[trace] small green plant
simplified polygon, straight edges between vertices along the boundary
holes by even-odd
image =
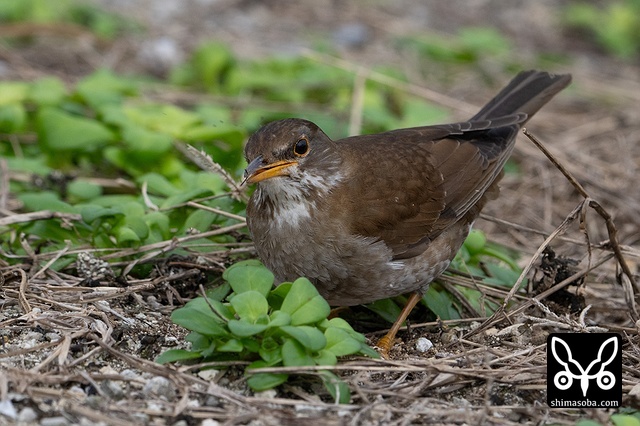
[[[640,0],[619,0],[614,2],[606,2],[601,5],[590,2],[576,2],[569,5],[564,12],[564,19],[566,26],[585,31],[594,38],[596,42],[608,51],[621,58],[628,59],[636,57],[640,51]]]
[[[244,204],[231,198],[225,180],[219,175],[199,170],[175,148],[174,143],[187,142],[204,151],[231,172],[242,169],[242,145],[246,135],[245,131],[229,122],[222,123],[207,110],[191,111],[171,105],[143,101],[138,98],[141,81],[117,76],[101,69],[68,88],[57,78],[45,78],[31,82],[0,82],[0,155],[7,164],[11,176],[10,191],[21,204],[22,212],[50,211],[64,214],[72,220],[53,218],[47,220],[18,222],[0,226],[1,250],[13,262],[19,262],[29,255],[20,240],[29,242],[41,254],[54,252],[68,246],[106,249],[142,246],[207,231],[213,226],[224,227],[238,222],[228,217],[212,214],[203,208],[217,208],[234,214],[243,213]],[[190,243],[194,246],[210,243],[236,242],[233,238],[225,235]],[[57,269],[70,265],[76,256],[64,256],[52,266]],[[110,183],[126,180],[128,190],[109,190]],[[185,204],[198,199],[202,208],[194,208]],[[29,179],[12,179],[27,174]]]
[[[197,298],[172,313],[172,321],[192,331],[186,338],[191,344],[191,350],[172,349],[161,354],[156,361],[162,363],[200,359],[208,361],[236,360],[241,359],[251,361],[246,370],[248,385],[256,391],[270,389],[287,381],[289,375],[285,373],[252,373],[253,369],[266,367],[331,366],[336,365],[338,357],[355,354],[361,354],[377,357],[377,353],[365,344],[365,336],[354,331],[348,323],[340,318],[326,319],[330,312],[330,306],[318,293],[315,287],[306,278],[300,278],[292,283],[284,283],[273,289],[274,275],[256,260],[247,260],[235,264],[226,270],[223,277],[228,283],[203,297]],[[336,402],[347,403],[350,397],[348,386],[329,370],[322,370],[317,373]],[[233,291],[225,300],[229,287]]]
[[[400,40],[401,45],[417,49],[421,53],[429,60],[445,63],[466,65],[478,63],[483,58],[490,56],[496,59],[504,59],[511,52],[512,48],[507,38],[493,28],[481,27],[468,27],[460,30],[456,37],[445,37],[431,34],[419,37],[404,38]]]
[[[640,413],[637,409],[631,408],[621,408],[618,413],[612,414],[609,419],[611,422],[606,424],[612,424],[615,426],[640,426]],[[596,420],[588,419],[581,419],[574,424],[577,426],[602,426],[600,419]]]
[[[0,22],[10,22],[53,23],[72,23],[87,28],[97,35],[111,40],[123,32],[137,29],[141,26],[121,16],[107,12],[98,7],[86,2],[74,0],[58,0],[54,1],[42,0],[3,0],[0,4]]]
[[[479,230],[472,230],[452,263],[452,268],[473,275],[480,282],[485,285],[506,289],[510,289],[518,279],[522,269],[516,264],[517,253],[495,243],[488,241],[484,233]],[[490,298],[478,290],[466,287],[458,286],[457,289],[475,311],[483,315],[491,315],[500,305],[501,301]],[[525,280],[522,285],[527,285]]]

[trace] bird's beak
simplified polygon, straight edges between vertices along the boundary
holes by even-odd
[[[242,184],[249,183],[256,183],[270,178],[289,175],[288,168],[299,163],[297,161],[285,160],[277,161],[269,164],[265,164],[262,156],[258,156],[248,165],[244,172],[244,178]]]

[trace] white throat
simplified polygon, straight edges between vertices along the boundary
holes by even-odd
[[[327,178],[323,176],[296,173],[292,176],[271,178],[260,183],[257,193],[259,203],[273,209],[274,225],[279,228],[285,227],[298,228],[306,221],[310,220],[313,212],[316,208],[316,201],[311,201],[311,197],[325,197],[333,187],[342,180],[342,175],[333,175]]]

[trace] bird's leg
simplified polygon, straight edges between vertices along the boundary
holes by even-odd
[[[380,355],[385,359],[389,359],[389,351],[393,345],[396,335],[400,328],[416,305],[422,298],[422,294],[416,291],[417,292],[412,292],[403,309],[398,317],[388,332],[383,337],[379,339],[376,346],[379,348]]]

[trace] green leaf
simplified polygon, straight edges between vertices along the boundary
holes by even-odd
[[[222,301],[226,297],[227,297],[230,292],[230,287],[228,283],[224,282],[214,288],[206,289],[206,296],[210,299],[217,301]]]
[[[28,84],[23,82],[0,82],[0,105],[4,105],[22,103],[25,99],[27,95],[29,88]]]
[[[198,188],[209,190],[212,194],[216,194],[225,193],[226,184],[223,178],[219,175],[205,172],[201,172],[196,174],[196,179],[194,183]]]
[[[467,27],[461,29],[458,36],[461,47],[469,51],[476,52],[485,52],[489,55],[507,55],[511,50],[511,46],[508,39],[495,29],[490,27]]]
[[[388,298],[389,299],[382,299],[366,305],[365,306],[369,309],[377,314],[390,323],[394,323],[401,313],[401,309],[396,302],[392,299]]]
[[[211,340],[208,347],[206,347],[199,351],[204,358],[209,358],[219,353],[217,346],[217,342],[213,340]]]
[[[40,106],[54,106],[62,103],[67,93],[66,89],[63,82],[57,78],[53,77],[45,77],[34,82],[30,85],[28,96],[29,100]]]
[[[296,340],[300,343],[308,350],[312,352],[316,352],[324,348],[327,344],[327,340],[322,332],[318,328],[309,326],[281,326],[280,330]]]
[[[170,222],[169,217],[165,214],[161,212],[150,212],[143,217],[143,219],[149,229],[150,232],[157,232],[159,239],[158,241],[168,239],[171,237],[170,232]]]
[[[518,255],[510,252],[505,248],[495,244],[491,243],[487,243],[486,247],[483,249],[482,254],[488,256],[501,261],[508,265],[512,271],[516,272],[516,279],[521,272],[521,270],[517,263],[515,259]],[[512,284],[516,281],[514,280],[510,283]]]
[[[105,104],[97,107],[96,109],[100,118],[103,123],[114,127],[123,128],[132,124],[132,122],[127,116],[122,109],[121,105],[117,104]]]
[[[292,321],[292,325],[299,325],[310,324],[326,318],[330,312],[330,306],[319,294],[317,290],[309,280],[305,278],[299,278],[293,283],[289,292],[282,303],[281,310],[290,314]]]
[[[171,80],[179,84],[195,84],[211,91],[218,91],[220,88],[228,72],[234,65],[235,61],[228,47],[224,44],[215,42],[205,44],[197,48],[190,62],[177,70],[171,75]]]
[[[195,198],[197,198],[208,193],[208,191],[204,188],[196,188],[185,190],[183,187],[180,192],[167,198],[164,202],[161,203],[161,207],[166,209],[182,204]],[[208,212],[209,216],[214,216],[214,215]]]
[[[349,333],[342,329],[334,327],[331,327],[326,329],[324,334],[326,338],[326,350],[330,351],[337,357],[354,354],[359,352],[361,347],[361,342],[353,338]]]
[[[275,310],[280,310],[284,299],[291,289],[292,283],[288,282],[285,282],[278,285],[270,292],[267,298],[271,307]]]
[[[62,249],[71,242],[75,245],[80,245],[74,228],[68,229],[62,226],[61,221],[57,219],[36,221],[28,226],[28,232],[34,237],[31,243],[35,246],[43,245],[49,252]],[[57,270],[61,267],[65,267],[67,263],[73,260],[71,257],[67,257],[52,265],[52,269]]]
[[[135,182],[142,183],[146,182],[149,193],[153,194],[157,194],[166,197],[176,195],[183,193],[181,189],[172,184],[166,177],[159,174],[155,172],[151,172],[143,175],[137,178]]]
[[[269,307],[266,298],[261,293],[251,290],[236,295],[230,300],[230,304],[235,310],[241,319],[254,323],[260,318],[266,315]]]
[[[166,155],[160,159],[158,166],[158,171],[162,174],[170,178],[177,177],[186,167],[185,163],[173,155]]]
[[[234,292],[238,294],[250,291],[256,291],[260,293],[266,298],[273,286],[274,278],[273,274],[266,268],[260,264],[253,262],[243,261],[233,265],[223,273],[223,278],[229,282]]]
[[[640,418],[632,415],[624,414],[612,414],[610,418],[612,423],[616,426],[640,426]]]
[[[16,171],[27,172],[43,176],[51,172],[53,170],[46,165],[46,160],[44,155],[40,155],[37,157],[32,158],[8,157],[4,157],[6,160],[10,170]]]
[[[142,217],[136,216],[126,215],[124,219],[124,225],[120,228],[127,228],[134,232],[136,236],[137,240],[141,241],[148,237],[149,229]]]
[[[90,200],[94,198],[99,197],[102,193],[102,187],[86,180],[80,179],[76,179],[69,183],[67,187],[68,195],[75,198],[77,200]]]
[[[161,155],[169,151],[173,146],[173,140],[170,135],[146,129],[138,125],[131,124],[124,127],[122,131],[122,139],[128,151],[135,155],[138,160],[146,162],[152,162]]]
[[[237,320],[233,319],[228,322],[229,331],[235,335],[239,337],[247,337],[255,335],[262,332],[268,328],[268,324],[255,324],[250,322],[246,320]]]
[[[269,318],[270,319],[269,324],[270,327],[277,327],[286,326],[291,324],[291,316],[288,314],[279,310],[275,310],[277,311],[273,311]]]
[[[18,103],[12,104],[0,105],[0,132],[5,133],[14,133],[20,131],[24,128],[27,117],[26,111],[23,105]]]
[[[117,207],[124,213],[126,217],[142,217],[145,213],[145,207],[136,199],[129,201],[125,201],[118,203]]]
[[[343,319],[339,317],[329,319],[324,325],[323,323],[325,329],[332,327],[339,328],[349,333],[354,333],[362,338],[363,343],[365,339],[363,335],[354,331],[349,323]]]
[[[217,351],[222,352],[241,352],[244,348],[244,346],[239,340],[235,339],[231,339],[224,343],[225,344],[220,345],[217,347]]]
[[[260,349],[260,342],[256,338],[249,336],[246,337],[242,339],[240,339],[245,348],[247,352],[256,353],[258,353]]]
[[[305,349],[305,347],[295,339],[286,339],[283,344],[282,349],[282,353],[283,365],[288,367],[293,366],[311,366],[316,364],[313,359]]]
[[[282,362],[282,358],[281,345],[277,340],[272,337],[265,337],[261,344],[258,352],[260,356],[268,365],[272,366],[278,364]]]
[[[334,353],[326,349],[318,351],[317,355],[313,356],[314,362],[319,366],[332,366],[337,364],[337,358]]]
[[[337,328],[343,330],[351,335],[355,339],[362,343],[366,341],[366,339],[364,335],[355,331],[348,322],[343,319],[339,317],[331,318],[327,323],[327,327],[325,327],[325,330],[330,327]]]
[[[348,385],[337,376],[329,371],[320,371],[319,374],[322,379],[323,383],[325,387],[331,395],[336,402],[342,404],[347,404],[351,401],[350,391]]]
[[[271,389],[287,381],[288,377],[288,374],[264,373],[258,373],[250,376],[247,380],[247,384],[255,391],[259,392]]]
[[[191,128],[199,124],[201,120],[199,116],[194,113],[169,104],[153,104],[155,105],[127,106],[124,107],[125,114],[134,122],[153,132],[166,135],[168,137],[178,138],[182,139],[183,134]]]
[[[578,421],[575,423],[575,426],[603,426],[602,423],[598,422],[598,421],[587,419],[583,419]]]
[[[185,338],[185,341],[191,343],[191,351],[201,352],[212,346],[212,337],[209,337],[195,331],[191,331]]]
[[[213,222],[214,215],[206,210],[198,209],[189,214],[184,222],[183,226],[179,232],[179,234],[184,234],[193,230],[197,230],[199,232],[204,232],[209,230]]]
[[[485,248],[487,240],[485,235],[482,231],[476,230],[472,230],[469,234],[465,240],[464,245],[472,256],[479,253]]]
[[[197,359],[203,357],[199,354],[201,353],[180,349],[171,349],[164,352],[158,356],[155,360],[156,363],[162,364],[174,362],[179,361],[192,360]]]
[[[56,151],[69,151],[92,152],[114,140],[114,136],[112,132],[100,123],[94,120],[79,116],[72,115],[63,111],[48,107],[41,110],[36,117],[36,126],[40,142],[50,149]]]
[[[433,282],[423,296],[422,301],[433,313],[443,320],[448,319],[460,319],[460,314],[454,306],[452,301],[446,292],[441,289],[442,288]]]
[[[104,207],[99,205],[92,204],[86,205],[81,208],[80,213],[84,222],[90,224],[94,221],[101,218],[107,218],[111,217],[124,216],[124,214],[118,209],[111,207]]]
[[[176,310],[170,315],[173,322],[189,330],[194,331],[207,336],[222,337],[228,336],[229,334],[214,315],[212,312],[204,314],[200,311],[185,306]]]
[[[98,108],[107,104],[120,104],[124,95],[133,95],[136,91],[136,85],[128,78],[117,76],[107,69],[101,69],[80,81],[76,87],[76,91],[85,102],[95,108]]]
[[[78,209],[65,202],[61,201],[59,197],[55,192],[43,191],[38,193],[26,193],[18,194],[18,198],[24,205],[25,209],[32,211],[39,211],[46,210],[67,213],[76,213]]]
[[[187,309],[192,310],[200,314],[208,317],[217,322],[222,323],[234,318],[234,314],[228,306],[213,298],[206,299],[202,297],[197,297],[186,304],[184,308]]]

